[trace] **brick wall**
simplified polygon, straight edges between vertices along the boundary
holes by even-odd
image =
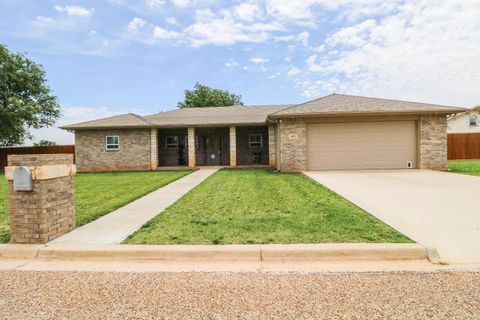
[[[113,129],[103,130],[77,130],[75,133],[75,151],[77,170],[81,172],[120,171],[139,171],[151,169],[150,142],[151,133],[150,129]],[[119,135],[120,146],[119,150],[106,150],[105,141],[107,135]]]
[[[279,128],[280,132],[280,139],[279,143],[280,147],[280,170],[285,172],[292,171],[302,171],[306,170],[306,125],[303,119],[285,119],[280,122]]]
[[[446,170],[447,168],[447,121],[445,115],[421,115],[419,122],[419,161],[421,169]]]
[[[73,175],[69,175],[43,180],[33,180],[33,191],[14,191],[12,179],[8,181],[9,187],[9,206],[11,241],[13,243],[26,244],[45,243],[58,237],[72,230],[75,226],[75,215],[74,184]],[[9,156],[9,167],[22,165],[32,167],[37,167],[57,165],[71,165],[73,162],[73,155],[17,155]]]

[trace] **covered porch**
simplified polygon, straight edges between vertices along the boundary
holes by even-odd
[[[275,149],[276,133],[274,125],[231,126],[227,127],[195,127],[173,128],[152,128],[151,133],[151,167],[155,170],[167,170],[207,166],[228,167],[275,167],[276,163]]]

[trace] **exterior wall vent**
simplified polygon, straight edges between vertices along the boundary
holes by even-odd
[[[412,161],[408,161],[407,164],[407,168],[413,168],[413,164]]]

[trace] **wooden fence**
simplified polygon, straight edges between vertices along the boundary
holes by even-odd
[[[448,160],[467,159],[480,159],[480,133],[453,133],[448,135]]]
[[[0,148],[0,170],[4,170],[4,167],[7,166],[7,156],[10,154],[56,154],[54,153],[63,154],[75,154],[75,145],[62,145],[60,146],[45,146],[23,147]]]

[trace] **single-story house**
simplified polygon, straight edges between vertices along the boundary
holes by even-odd
[[[349,169],[387,169],[416,168],[442,170],[447,168],[447,116],[466,111],[462,108],[439,105],[336,94],[330,95],[297,105],[234,106],[178,109],[146,116],[140,116],[132,113],[64,126],[63,129],[75,131],[76,163],[79,171],[155,170],[163,168],[209,166],[269,166],[285,171]]]
[[[467,111],[459,113],[448,117],[447,121],[448,125],[448,133],[480,133],[480,105],[467,110]]]

